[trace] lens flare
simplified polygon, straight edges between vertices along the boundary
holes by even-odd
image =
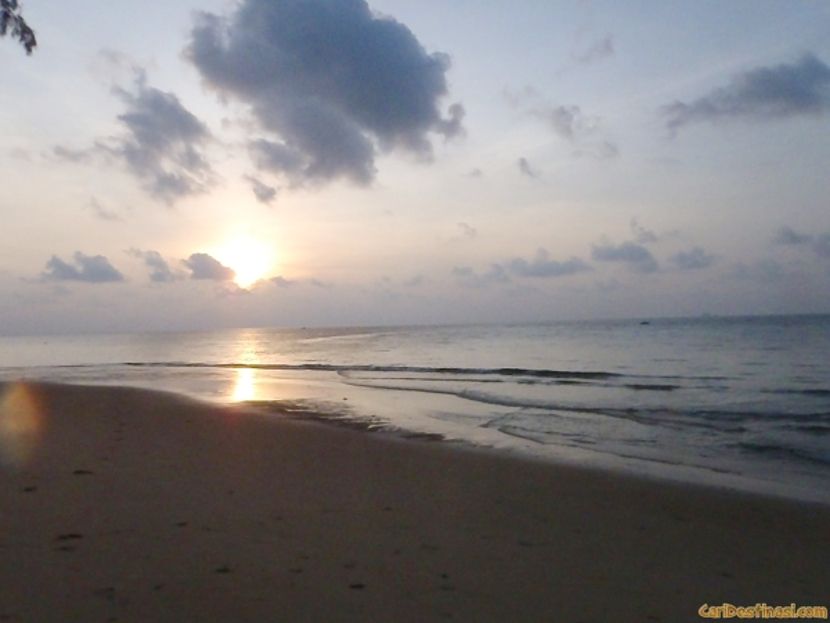
[[[33,390],[25,384],[15,383],[6,388],[0,396],[0,464],[12,467],[21,467],[29,460],[40,439],[42,428],[42,416]]]

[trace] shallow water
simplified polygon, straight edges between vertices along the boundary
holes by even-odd
[[[242,401],[354,419],[540,456],[626,469],[659,476],[704,481],[812,499],[830,500],[830,316],[715,318],[556,323],[543,325],[316,329],[253,329],[192,333],[0,338],[0,379],[33,378],[65,382],[131,385],[176,391],[207,400]]]

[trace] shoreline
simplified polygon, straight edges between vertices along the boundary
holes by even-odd
[[[695,620],[703,603],[828,605],[830,507],[695,484],[677,483],[545,461],[451,443],[432,443],[259,413],[243,406],[215,406],[170,393],[142,389],[27,383],[11,410],[5,400],[0,419],[31,407],[28,430],[18,420],[16,450],[6,424],[0,473],[0,616],[9,621],[117,620],[200,621],[286,620],[667,621]],[[0,384],[1,396],[16,386]]]

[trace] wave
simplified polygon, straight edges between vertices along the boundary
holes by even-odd
[[[594,379],[599,380],[623,377],[624,375],[615,372],[536,369],[507,367],[501,368],[432,367],[426,366],[355,364],[330,364],[314,363],[292,364],[221,363],[171,362],[125,362],[119,365],[134,367],[147,367],[212,368],[237,369],[241,368],[269,370],[304,371],[359,372],[437,374],[464,376],[472,375],[539,378],[550,379]]]
[[[830,398],[830,389],[820,388],[794,389],[789,389],[785,389],[763,390],[762,393],[785,395],[798,395],[814,397],[826,397]]]
[[[824,456],[818,456],[801,448],[779,445],[770,443],[748,442],[739,442],[728,446],[743,452],[781,458],[822,465],[830,465],[830,457]]]
[[[662,381],[730,381],[730,377],[718,376],[686,376],[676,375],[630,374],[598,370],[568,370],[513,367],[480,368],[466,367],[374,364],[336,364],[308,362],[295,364],[283,363],[271,363],[223,362],[217,363],[170,361],[162,362],[128,362],[109,364],[115,366],[144,367],[157,367],[237,369],[244,368],[260,370],[307,371],[326,371],[344,373],[434,374],[456,376],[496,376],[505,377],[521,383],[521,379],[551,380],[556,384],[574,384],[587,381],[615,380],[627,378],[636,379],[658,379]],[[633,390],[669,391],[680,388],[680,385],[665,383],[631,383],[627,387]],[[85,366],[56,366],[60,367],[87,367]]]

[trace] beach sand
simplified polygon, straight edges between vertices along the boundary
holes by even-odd
[[[174,396],[132,389],[17,384],[0,393],[0,539],[0,621],[51,622],[118,622],[435,621],[667,622],[696,621],[702,603],[830,605],[830,508],[532,461],[435,442],[396,439],[386,435],[249,413],[244,408],[207,406]]]

